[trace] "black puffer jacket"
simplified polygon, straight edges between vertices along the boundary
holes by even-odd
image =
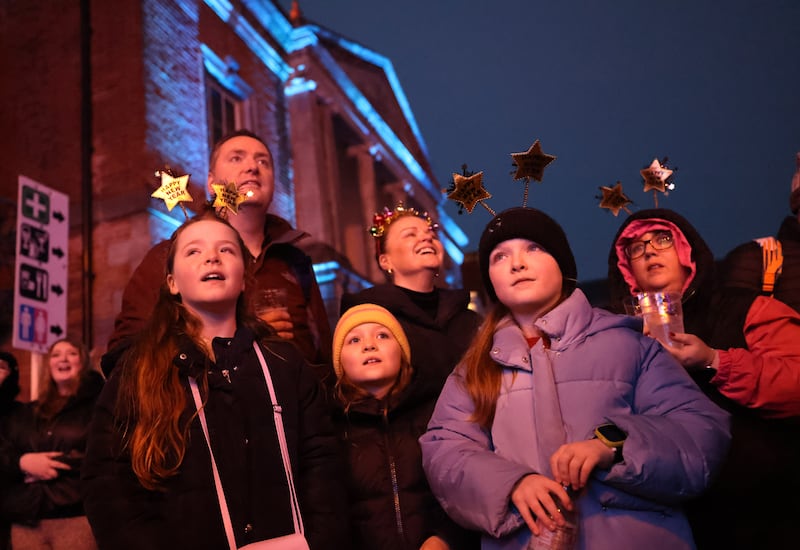
[[[207,368],[209,392],[205,408],[208,427],[238,546],[293,532],[288,486],[281,458],[272,411],[262,369],[252,345],[254,335],[241,327],[232,339],[214,338],[215,364],[188,340],[173,360],[187,397],[181,422],[188,422],[196,410],[187,379]],[[163,490],[149,491],[142,486],[132,471],[129,452],[122,447],[121,420],[115,411],[120,369],[115,369],[98,403],[92,424],[83,475],[87,513],[100,549],[163,549],[186,548],[216,550],[227,546],[208,450],[198,417],[191,419],[189,441],[178,474],[163,483]],[[342,456],[323,397],[321,385],[293,344],[276,338],[262,346],[282,412],[290,458],[307,537],[312,550],[347,548]]]
[[[413,382],[390,403],[371,399],[355,404],[345,413],[341,408],[336,412],[335,419],[348,460],[349,468],[347,479],[350,504],[350,519],[354,550],[416,550],[428,537],[436,535],[448,541],[452,549],[477,548],[478,537],[469,534],[454,524],[441,509],[431,491],[424,473],[418,437],[425,432],[436,398],[418,396]]]
[[[3,487],[0,499],[0,509],[5,518],[14,523],[35,523],[38,519],[72,517],[84,515],[80,484],[80,473],[85,453],[90,422],[96,400],[103,386],[102,376],[94,371],[89,371],[84,376],[77,393],[69,398],[61,410],[52,419],[44,420],[37,416],[35,410],[36,402],[27,403],[15,409],[7,419],[0,457],[0,469],[8,485]],[[55,480],[25,483],[23,473],[19,467],[19,460],[25,453],[55,451],[64,453],[58,460],[71,466],[71,470],[62,471]]]
[[[699,549],[733,548],[796,548],[796,519],[800,514],[800,499],[785,497],[800,492],[800,475],[796,472],[800,460],[800,426],[796,421],[764,420],[754,411],[739,405],[720,394],[711,382],[713,371],[705,368],[689,372],[707,396],[732,414],[732,440],[728,458],[718,478],[706,494],[686,507]],[[751,288],[737,288],[718,284],[715,274],[713,254],[694,228],[680,214],[664,209],[638,211],[626,220],[614,239],[615,243],[624,228],[635,219],[657,218],[670,221],[680,228],[692,247],[692,259],[697,263],[697,274],[684,296],[684,322],[686,332],[697,335],[708,345],[716,349],[746,348],[743,329],[748,310],[758,293]],[[609,257],[609,281],[611,294],[617,304],[630,292],[617,266],[616,252],[613,245]],[[764,506],[765,502],[781,502],[780,507]],[[760,266],[757,280],[760,289]]]
[[[438,295],[438,308],[435,320],[413,302],[409,296],[400,288],[392,284],[382,284],[364,290],[356,294],[344,294],[341,303],[341,313],[358,304],[374,303],[387,309],[398,319],[408,339],[411,352],[412,365],[416,374],[415,384],[421,397],[438,397],[446,379],[460,360],[470,344],[480,322],[480,317],[473,311],[468,309],[469,295],[466,290],[440,289],[434,290]]]

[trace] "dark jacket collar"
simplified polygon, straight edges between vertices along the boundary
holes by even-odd
[[[185,334],[180,335],[178,339],[178,351],[173,359],[173,364],[178,368],[180,377],[198,377],[206,367],[210,370],[223,369],[228,364],[242,357],[252,349],[252,343],[254,339],[253,331],[245,327],[238,327],[233,338],[214,338],[212,344],[217,361],[212,361],[199,346]]]
[[[345,294],[342,299],[342,311],[359,304],[368,303],[375,303],[383,306],[397,316],[412,320],[422,326],[438,329],[445,326],[457,315],[467,309],[469,302],[469,294],[466,290],[458,289],[446,289],[438,288],[433,291],[439,294],[437,316],[433,319],[414,303],[402,289],[393,284],[387,283],[373,286],[356,294]]]

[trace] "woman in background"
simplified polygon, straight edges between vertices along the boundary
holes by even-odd
[[[48,548],[70,550],[95,549],[96,545],[84,511],[79,476],[85,451],[89,424],[95,403],[103,384],[101,375],[89,367],[89,357],[84,345],[69,339],[60,339],[50,347],[41,385],[42,390],[37,400],[15,409],[7,419],[0,463],[3,478],[8,480],[0,498],[0,509],[4,518],[11,522],[11,546],[16,550]]]

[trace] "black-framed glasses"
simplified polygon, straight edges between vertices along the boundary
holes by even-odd
[[[626,245],[624,249],[626,256],[630,259],[637,259],[645,254],[646,247],[649,243],[654,250],[664,250],[674,246],[674,241],[671,232],[667,231],[661,231],[652,236],[651,238],[646,240],[634,241]]]

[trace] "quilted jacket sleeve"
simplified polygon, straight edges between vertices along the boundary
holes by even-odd
[[[614,414],[607,419],[627,433],[623,451],[624,460],[609,471],[598,475],[604,481],[628,493],[663,503],[681,502],[701,494],[715,477],[727,453],[730,440],[729,415],[705,396],[681,366],[654,340],[642,338],[642,367],[636,383],[632,414]]]
[[[511,508],[510,497],[513,488],[519,479],[533,472],[527,467],[507,460],[494,453],[488,432],[470,420],[474,407],[456,370],[447,380],[428,426],[428,430],[420,439],[423,456],[423,465],[432,489],[444,509],[457,523],[469,529],[479,530],[499,538],[523,525],[522,517]]]

